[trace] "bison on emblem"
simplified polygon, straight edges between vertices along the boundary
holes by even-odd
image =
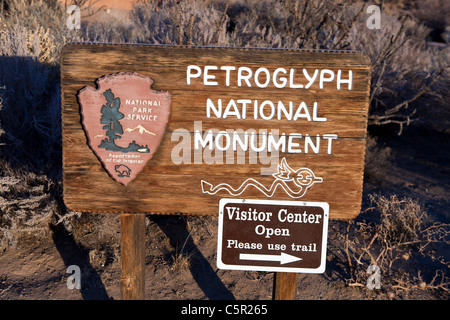
[[[122,165],[115,165],[115,170],[118,174],[119,177],[130,177],[131,169],[126,166],[121,164]]]

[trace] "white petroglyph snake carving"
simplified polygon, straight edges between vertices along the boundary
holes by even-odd
[[[275,179],[270,187],[268,188],[253,178],[246,179],[238,188],[232,188],[229,184],[223,183],[214,186],[206,181],[201,180],[202,192],[210,195],[214,195],[221,190],[227,191],[231,196],[239,196],[250,186],[254,187],[268,197],[272,197],[278,188],[279,187],[285,191],[290,197],[295,199],[303,197],[311,186],[315,183],[319,183],[323,182],[323,178],[315,176],[314,172],[308,168],[302,168],[295,170],[288,165],[286,160],[284,157],[278,167],[278,171],[272,175]]]

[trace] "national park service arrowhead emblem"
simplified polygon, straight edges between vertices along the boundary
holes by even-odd
[[[81,112],[82,123],[90,147],[101,162],[106,170],[112,178],[126,186],[133,180],[153,156],[161,142],[169,119],[171,96],[168,92],[159,92],[151,89],[153,80],[148,77],[135,73],[117,73],[101,77],[96,81],[97,89],[88,86],[79,91],[78,96]]]

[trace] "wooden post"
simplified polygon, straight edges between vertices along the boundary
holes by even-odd
[[[121,231],[122,235],[121,260],[121,264],[122,268],[121,273],[121,294],[122,300],[144,300],[145,296],[145,214],[123,214],[121,216]]]
[[[297,273],[276,272],[274,273],[273,296],[273,300],[295,300],[296,298],[297,277]]]

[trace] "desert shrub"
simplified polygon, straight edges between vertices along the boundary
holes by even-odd
[[[2,160],[0,166],[0,249],[4,249],[8,247],[14,247],[24,239],[28,238],[35,239],[42,238],[49,230],[49,224],[53,222],[55,212],[59,211],[56,199],[52,196],[52,192],[55,182],[44,175],[40,175],[24,170],[13,170]]]
[[[67,43],[78,38],[77,32],[67,29],[65,19],[65,11],[54,1],[47,1],[39,0],[33,1],[19,0],[10,3],[8,10],[0,18],[0,84],[5,88],[2,96],[3,102],[0,112],[0,126],[4,133],[0,138],[4,144],[1,150],[1,155],[17,166],[27,165],[34,171],[44,170],[51,175],[56,176],[59,169],[60,147],[60,99],[59,76],[59,58],[62,47]]]
[[[389,15],[382,15],[383,25],[381,29],[375,31],[364,27],[365,20],[355,24],[348,39],[350,49],[362,51],[368,55],[372,62],[372,71],[369,118],[369,125],[397,124],[399,129],[398,133],[401,134],[404,125],[408,125],[412,120],[417,120],[419,112],[414,114],[419,110],[431,107],[438,109],[445,109],[445,92],[442,87],[450,80],[448,67],[450,61],[448,48],[442,49],[430,47],[426,47],[426,39],[431,30],[411,18]],[[420,106],[428,101],[425,107]]]
[[[228,5],[224,5],[224,9],[219,9],[217,4],[212,4],[205,1],[197,1],[193,0],[181,1],[170,0],[166,1],[158,2],[151,1],[144,4],[138,2],[134,7],[130,15],[130,22],[119,22],[113,25],[106,21],[86,25],[83,31],[84,37],[90,41],[109,42],[122,42],[160,44],[197,45],[227,45],[226,40],[226,29],[228,18],[226,11]]]
[[[0,238],[3,247],[7,245],[15,245],[25,233],[33,234],[38,237],[47,230],[49,223],[62,212],[59,206],[61,171],[61,130],[60,107],[59,68],[60,52],[64,44],[78,37],[77,33],[67,29],[65,22],[65,11],[54,1],[37,0],[33,1],[18,0],[8,2],[8,10],[2,11],[0,18],[0,92],[1,96],[0,115],[0,152],[1,162],[0,185]]]
[[[372,194],[370,198],[371,204],[363,218],[349,222],[345,233],[334,228],[345,247],[342,250],[340,259],[347,267],[349,272],[348,285],[366,287],[368,278],[368,272],[370,266],[375,266],[379,268],[382,279],[382,290],[397,290],[426,289],[441,291],[448,295],[450,279],[448,278],[450,263],[445,257],[436,256],[437,247],[449,245],[450,239],[450,225],[431,221],[426,213],[418,202],[408,197],[400,198],[394,195],[389,197]]]
[[[371,200],[381,213],[380,225],[377,226],[378,232],[383,241],[391,242],[396,245],[408,242],[413,242],[418,241],[420,237],[421,227],[425,221],[427,214],[422,209],[420,205],[410,199],[403,199],[401,200],[394,196],[387,198],[383,196],[379,197],[374,197],[372,194]]]
[[[189,45],[282,48],[329,49],[340,49],[353,24],[361,13],[363,7],[356,7],[335,3],[329,0],[313,1],[245,1],[247,0],[229,2],[223,1],[206,1],[194,0],[180,1],[170,0],[161,2],[151,1],[144,4],[137,3],[131,13],[129,22],[123,22],[112,27],[109,21],[100,22],[87,25],[84,31],[85,38],[91,41],[105,41]]]
[[[18,166],[28,165],[30,169],[41,170],[49,166],[53,169],[57,169],[53,166],[57,164],[58,150],[60,150],[60,120],[59,115],[60,105],[58,97],[59,89],[52,73],[52,68],[42,64],[30,57],[1,57],[0,62],[0,81],[5,87],[4,103],[0,113],[1,126],[4,131],[2,138],[3,145],[1,151],[2,156]]]
[[[16,0],[8,2],[8,10],[4,12],[0,17],[0,54],[8,56],[35,57],[40,62],[58,64],[61,50],[64,45],[69,42],[80,40],[80,36],[76,30],[69,30],[66,25],[66,14],[64,8],[60,6],[56,0]]]
[[[414,9],[413,7],[413,14],[417,19],[423,23],[428,27],[432,28],[432,31],[430,35],[430,39],[435,41],[440,39],[445,41],[445,28],[450,25],[450,17],[448,13],[450,12],[450,2],[443,0],[429,0],[425,2],[421,1],[417,1]]]

